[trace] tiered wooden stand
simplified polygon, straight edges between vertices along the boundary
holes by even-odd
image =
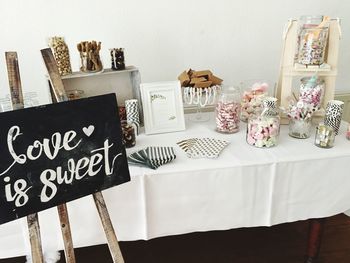
[[[313,76],[316,72],[325,82],[325,91],[321,109],[315,113],[316,120],[324,117],[325,107],[328,101],[334,99],[336,80],[338,69],[338,62],[339,44],[341,36],[340,19],[333,19],[330,21],[329,32],[329,36],[325,60],[325,63],[319,66],[308,66],[295,63],[294,59],[297,46],[298,24],[298,20],[290,20],[286,26],[283,36],[283,46],[280,69],[279,79],[277,85],[277,97],[279,100],[281,106],[287,108],[288,106],[288,97],[292,96],[293,86],[293,80],[296,78],[301,78],[307,76]],[[287,124],[288,120],[286,116],[282,116],[282,124]]]

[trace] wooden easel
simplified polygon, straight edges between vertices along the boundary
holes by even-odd
[[[329,27],[329,33],[327,49],[325,59],[325,63],[320,66],[308,66],[295,63],[294,58],[296,52],[298,29],[298,20],[289,20],[283,34],[283,44],[279,77],[277,85],[277,94],[276,94],[281,106],[288,109],[288,97],[290,97],[292,93],[292,86],[293,78],[300,77],[311,76],[317,73],[325,82],[326,87],[321,109],[314,114],[315,117],[323,118],[324,116],[326,105],[328,101],[334,99],[335,87],[337,72],[338,62],[339,44],[341,36],[340,21],[339,19],[331,19]],[[282,124],[287,124],[288,120],[286,116],[282,116]]]
[[[103,196],[101,192],[96,192],[93,196],[96,207],[100,217],[107,240],[110,252],[114,263],[124,263],[124,261],[119,245]],[[15,52],[5,52],[9,83],[11,94],[11,98],[14,110],[24,108],[24,103],[21,83],[19,69],[17,53]],[[54,102],[60,102],[68,100],[63,83],[59,74],[57,66],[50,48],[48,48],[41,50],[43,59],[48,71],[52,87]],[[57,208],[60,221],[62,234],[64,243],[65,258],[67,263],[75,263],[76,261],[74,251],[67,207],[66,204],[60,204]],[[40,228],[37,212],[27,217],[32,257],[33,263],[44,263],[41,241]]]

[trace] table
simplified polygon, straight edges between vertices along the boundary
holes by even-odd
[[[221,230],[243,227],[266,226],[312,218],[321,218],[331,216],[350,209],[350,178],[349,174],[350,158],[350,142],[345,137],[346,124],[343,123],[339,134],[336,138],[335,147],[331,149],[322,149],[313,145],[313,137],[304,140],[288,137],[288,126],[282,126],[279,145],[269,149],[258,149],[245,143],[245,123],[239,133],[231,135],[219,134],[214,131],[213,115],[210,122],[202,123],[186,122],[187,131],[147,136],[143,134],[137,137],[137,146],[127,151],[132,152],[150,145],[174,146],[177,154],[176,160],[155,170],[136,166],[130,166],[131,182],[107,190],[103,192],[119,240],[125,241],[136,240],[188,233],[198,231]],[[107,242],[91,196],[68,203],[74,246],[79,247],[95,245]],[[0,226],[0,258],[5,258],[29,254],[29,245],[27,236],[25,219],[20,219]],[[181,140],[193,137],[213,137],[230,141],[230,145],[224,150],[218,159],[189,159],[175,143]],[[39,213],[44,251],[62,250],[63,246],[56,207]]]

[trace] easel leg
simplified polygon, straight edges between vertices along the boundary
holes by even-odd
[[[36,213],[28,216],[27,215],[27,219],[29,234],[31,247],[32,259],[33,263],[44,263],[43,255],[42,250],[41,239],[40,232],[40,228],[38,218],[38,214]]]
[[[313,219],[309,220],[310,222],[309,234],[308,239],[308,245],[305,263],[313,263],[317,262],[319,252],[321,243],[324,226],[326,219],[322,218],[324,219]]]
[[[74,248],[72,238],[69,220],[67,207],[65,203],[61,205],[57,206],[61,227],[62,234],[64,243],[64,248],[66,263],[75,263],[76,261],[74,252]]]
[[[107,239],[110,252],[114,263],[124,263],[124,261],[118,242],[112,223],[109,216],[108,210],[105,203],[103,196],[101,192],[96,192],[98,193],[93,194],[94,200],[105,232]]]

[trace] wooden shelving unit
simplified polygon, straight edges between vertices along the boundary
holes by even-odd
[[[314,114],[316,118],[322,118],[324,115],[324,110],[328,101],[334,99],[336,79],[338,71],[337,69],[338,65],[339,44],[341,36],[340,19],[331,19],[329,27],[329,33],[327,49],[325,60],[325,63],[319,66],[307,66],[295,63],[295,56],[297,44],[298,24],[298,20],[290,20],[285,29],[283,36],[283,48],[281,60],[279,79],[277,85],[277,98],[279,99],[280,105],[286,108],[288,107],[288,98],[292,93],[293,80],[298,77],[301,78],[307,76],[312,76],[317,72],[318,76],[322,78],[325,82],[325,91],[322,104],[322,108]],[[286,116],[282,116],[282,123],[285,124],[289,122]]]

